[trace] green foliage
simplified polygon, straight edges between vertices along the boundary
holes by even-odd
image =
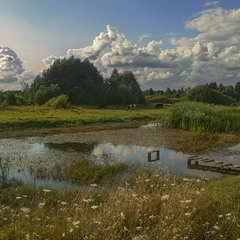
[[[57,97],[55,97],[46,102],[45,105],[47,107],[51,107],[55,109],[59,109],[64,108],[64,109],[69,108],[70,104],[68,101],[68,97],[65,95],[63,94]]]
[[[187,96],[190,101],[196,101],[210,103],[225,105],[229,105],[234,102],[236,101],[231,97],[220,93],[215,90],[210,88],[207,86],[198,86],[190,91]]]
[[[178,128],[188,130],[203,132],[229,132],[231,131],[236,132],[240,132],[240,112],[238,108],[227,108],[215,107],[209,106],[205,104],[196,102],[185,102],[178,104],[174,105],[166,114],[163,119],[163,123],[168,127],[173,128]]]
[[[139,104],[143,104],[145,103],[145,99],[140,87],[133,73],[131,72],[126,72],[123,74],[119,74],[117,70],[115,69],[114,69],[108,82],[108,87],[110,94],[111,101],[114,101],[111,103],[118,104],[125,104],[123,105],[134,103]]]
[[[48,87],[47,87],[43,85],[42,84],[36,92],[34,96],[34,100],[35,104],[42,105],[50,99],[54,97],[59,96],[61,93],[61,91],[57,84],[52,84]]]
[[[4,103],[5,102],[4,104],[8,106],[16,106],[17,104],[17,100],[16,96],[14,92],[9,91],[5,97]]]

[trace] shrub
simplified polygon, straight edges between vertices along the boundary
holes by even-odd
[[[55,97],[51,99],[45,103],[45,106],[50,107],[57,109],[64,108],[64,109],[69,108],[70,104],[68,101],[68,97],[65,95],[63,94],[57,97]]]

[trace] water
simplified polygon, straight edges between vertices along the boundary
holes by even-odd
[[[192,177],[212,179],[230,175],[231,172],[208,166],[188,166],[187,161],[189,154],[186,154],[158,146],[150,147],[131,144],[122,144],[104,143],[95,141],[77,142],[46,142],[22,141],[15,139],[10,140],[1,140],[0,147],[0,154],[2,157],[7,156],[10,160],[9,178],[14,178],[22,181],[27,184],[38,188],[42,186],[50,186],[58,190],[71,189],[80,187],[68,182],[49,178],[42,179],[35,174],[31,173],[26,166],[31,166],[32,169],[36,168],[39,164],[45,167],[46,171],[50,170],[57,162],[65,161],[69,162],[82,156],[86,156],[88,157],[97,163],[104,163],[106,160],[117,163],[121,162],[125,163],[130,167],[146,168],[156,171],[160,171],[163,169],[173,175],[178,175],[186,177]],[[240,143],[223,151],[213,152],[204,156],[213,158],[216,160],[232,163],[236,165],[240,164]],[[158,161],[148,162],[148,152],[158,150],[160,154],[160,158]],[[142,128],[155,127],[157,126],[147,125]],[[152,154],[152,159],[156,159],[156,153]]]

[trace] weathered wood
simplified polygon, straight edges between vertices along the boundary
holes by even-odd
[[[188,165],[190,166],[200,166],[199,163],[203,163],[218,167],[222,168],[221,169],[225,168],[227,170],[232,170],[236,171],[240,170],[240,165],[234,165],[231,163],[226,163],[221,161],[217,161],[211,158],[209,158],[198,156],[192,156],[188,157]],[[194,164],[192,165],[192,161],[194,161]]]

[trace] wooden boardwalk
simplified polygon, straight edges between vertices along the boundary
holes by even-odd
[[[195,165],[199,165],[197,164],[202,163],[207,164],[212,166],[221,168],[222,169],[227,169],[236,171],[240,171],[240,165],[234,165],[230,163],[226,163],[221,161],[217,161],[211,158],[207,158],[199,156],[192,156],[188,157],[188,165],[193,165],[192,163],[193,161]]]

